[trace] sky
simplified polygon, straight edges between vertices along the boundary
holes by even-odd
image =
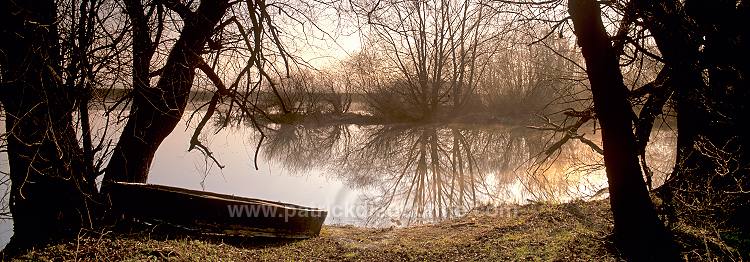
[[[338,62],[345,59],[351,54],[357,52],[361,47],[361,37],[362,31],[343,15],[330,8],[319,9],[314,18],[307,17],[297,18],[296,22],[285,19],[277,22],[285,28],[280,29],[287,35],[287,39],[282,40],[287,48],[294,51],[291,53],[300,57],[308,63],[318,69],[322,69],[329,66],[334,65]]]

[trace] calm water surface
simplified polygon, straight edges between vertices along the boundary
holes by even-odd
[[[327,224],[350,224],[375,227],[431,222],[462,215],[474,207],[510,203],[524,204],[533,201],[563,202],[579,198],[588,199],[607,184],[601,156],[585,144],[572,140],[559,151],[549,155],[541,153],[560,137],[519,126],[487,125],[371,125],[367,126],[314,124],[310,125],[275,125],[263,130],[266,135],[258,154],[258,171],[254,167],[254,153],[260,135],[255,129],[241,124],[230,126],[219,131],[207,130],[202,137],[224,168],[220,169],[198,151],[187,152],[189,139],[192,135],[192,124],[185,123],[168,137],[157,153],[148,182],[293,203],[329,209]],[[658,174],[668,172],[673,162],[674,135],[670,130],[654,131],[647,159],[652,169]],[[598,134],[589,133],[588,138],[598,142]]]
[[[258,153],[256,170],[254,164],[255,149],[261,134],[243,123],[235,122],[217,132],[216,126],[207,126],[201,138],[225,168],[221,169],[197,150],[187,151],[196,120],[191,122],[187,115],[183,121],[158,149],[148,181],[152,183],[286,202],[326,209],[330,212],[325,224],[347,224],[376,227],[409,225],[434,222],[462,215],[476,207],[509,203],[523,204],[533,201],[562,202],[580,198],[589,199],[607,184],[600,155],[584,144],[572,139],[557,152],[548,155],[542,152],[561,137],[519,126],[487,125],[372,125],[368,126],[315,124],[311,125],[273,125],[263,130],[266,136]],[[673,166],[675,137],[671,130],[656,130],[652,135],[646,159],[657,175],[665,173]],[[0,242],[3,246],[12,234],[12,222],[0,222]],[[93,128],[101,133],[106,122],[100,118]],[[116,125],[112,125],[106,137],[117,138]],[[7,155],[2,154],[0,168],[7,171]],[[586,137],[598,143],[598,135],[590,130]]]

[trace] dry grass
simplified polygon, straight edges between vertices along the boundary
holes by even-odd
[[[606,237],[611,230],[609,207],[606,201],[597,201],[555,205],[538,204],[505,208],[500,212],[493,210],[474,211],[465,217],[436,224],[399,228],[373,229],[344,226],[325,226],[319,238],[297,241],[250,240],[242,242],[217,239],[197,239],[186,237],[168,239],[142,234],[126,235],[113,233],[94,236],[84,236],[72,242],[54,245],[43,249],[30,251],[19,259],[44,260],[73,260],[96,261],[124,260],[137,261],[169,260],[174,261],[237,261],[260,260],[288,261],[309,260],[380,261],[464,261],[468,260],[519,261],[613,261],[618,259],[611,250],[611,244]]]
[[[319,237],[305,240],[242,239],[155,235],[141,232],[132,234],[114,233],[90,233],[73,241],[30,251],[17,259],[40,261],[261,261],[497,261],[616,261],[620,260],[608,237],[612,230],[611,214],[607,200],[587,202],[576,202],[565,204],[535,204],[523,206],[508,206],[476,210],[464,217],[435,224],[398,228],[373,229],[348,226],[325,226]],[[682,248],[683,259],[687,261],[743,261],[749,257],[746,236],[733,233],[719,238],[709,230],[673,224],[672,230],[676,240]]]

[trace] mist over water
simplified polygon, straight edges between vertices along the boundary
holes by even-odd
[[[149,183],[168,185],[292,203],[330,210],[326,224],[349,224],[363,226],[399,226],[434,222],[462,215],[474,208],[488,205],[521,204],[540,201],[563,202],[579,199],[588,200],[607,185],[601,156],[585,144],[573,140],[548,156],[544,151],[557,140],[548,132],[542,132],[521,126],[436,124],[340,125],[323,123],[309,124],[272,124],[263,130],[266,135],[257,156],[258,170],[254,169],[254,155],[260,134],[249,125],[239,124],[218,131],[204,130],[202,138],[225,169],[221,169],[199,152],[186,152],[193,129],[183,126],[171,134],[158,151],[149,178]],[[674,135],[669,130],[656,130],[652,135],[652,142],[648,149],[647,160],[656,175],[655,183],[673,166]],[[598,143],[598,134],[588,136]],[[602,193],[594,197],[607,197]]]
[[[587,200],[607,196],[596,193],[607,186],[601,156],[584,143],[569,141],[559,150],[548,155],[543,152],[558,139],[550,133],[513,125],[405,124],[379,125],[339,125],[322,122],[311,124],[271,124],[262,130],[266,136],[258,153],[256,171],[254,155],[261,134],[249,124],[237,122],[216,132],[217,127],[209,125],[200,138],[225,168],[221,169],[197,150],[187,151],[197,120],[189,121],[190,114],[185,114],[182,122],[159,147],[147,183],[166,185],[285,202],[326,209],[330,212],[325,223],[375,227],[402,226],[435,222],[461,216],[473,209],[541,201],[564,202],[579,199]],[[658,178],[671,169],[674,162],[674,133],[669,130],[654,129],[646,158]],[[6,244],[12,233],[12,221],[4,220],[0,225],[2,244]],[[117,139],[117,126],[111,121],[107,137]],[[107,121],[96,119],[93,129],[102,131]],[[3,152],[0,165],[7,172],[7,155]],[[598,133],[586,137],[599,143]]]

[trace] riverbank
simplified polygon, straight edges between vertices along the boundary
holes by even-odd
[[[398,228],[371,229],[348,226],[325,226],[318,238],[297,241],[253,240],[242,241],[217,238],[176,237],[150,235],[146,233],[130,234],[110,233],[89,233],[73,241],[31,251],[19,259],[40,260],[75,260],[98,261],[123,260],[218,261],[311,261],[341,260],[350,261],[468,261],[474,260],[495,261],[620,261],[609,237],[612,229],[611,214],[606,200],[555,205],[541,204],[476,209],[463,218],[433,224]],[[705,255],[705,251],[687,248],[682,252],[688,260],[713,260],[722,254]],[[694,243],[693,237],[678,233],[678,243]]]
[[[544,205],[540,204],[476,210],[462,218],[435,224],[396,228],[373,229],[348,226],[325,226],[319,237],[300,241],[273,241],[267,240],[223,241],[219,239],[199,239],[187,237],[158,239],[145,233],[126,235],[112,233],[88,234],[74,241],[32,251],[21,257],[22,259],[43,260],[55,259],[74,260],[80,259],[97,261],[112,260],[151,260],[155,259],[200,261],[307,260],[425,261],[442,260],[514,260],[613,261],[617,259],[612,251],[607,236],[611,230],[610,215],[606,201],[557,205]]]

